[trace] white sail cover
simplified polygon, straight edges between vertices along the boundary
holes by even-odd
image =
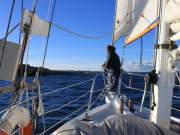
[[[21,31],[24,32],[23,27],[25,23],[26,25],[26,23],[30,25],[30,22],[31,24],[31,28],[30,33],[31,35],[46,36],[48,35],[50,23],[46,21],[45,21],[40,18],[35,14],[33,15],[33,19],[32,16],[32,12],[28,11],[29,10],[24,10],[22,21],[21,26]],[[32,23],[31,23],[31,17],[32,19]]]
[[[152,123],[145,119],[140,118],[133,115],[125,115],[117,114],[115,115],[111,115],[105,119],[105,120],[100,123],[97,123],[93,121],[88,122],[86,121],[74,119],[71,121],[62,126],[58,129],[58,132],[54,132],[50,135],[178,135],[178,134],[173,132],[173,131],[159,127],[159,126]]]
[[[169,39],[175,41],[180,40],[180,0],[170,0],[167,4],[165,14],[165,18],[167,23],[170,23],[170,27],[173,32],[176,33]]]
[[[132,42],[151,30],[158,25],[158,23],[157,8],[158,0],[117,0],[116,16],[115,23],[114,37],[114,41],[116,41],[122,36],[126,36],[126,40],[125,43],[128,44]]]
[[[176,41],[180,40],[180,32],[179,32],[175,34],[171,37],[170,36],[170,40],[175,41]]]
[[[7,41],[6,43],[4,52],[2,61],[0,69],[0,78],[1,80],[14,81],[16,75],[17,67],[18,69],[18,64],[20,56],[21,46],[15,43]],[[0,58],[2,55],[3,48],[4,42],[4,40],[0,40]]]

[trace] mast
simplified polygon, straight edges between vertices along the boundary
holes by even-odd
[[[160,0],[161,3],[160,10],[161,13],[160,16],[159,35],[158,44],[156,47],[157,51],[156,62],[156,67],[155,67],[157,75],[158,75],[158,81],[157,85],[154,85],[154,96],[156,105],[154,108],[154,110],[151,110],[151,118],[150,116],[151,121],[158,125],[163,127],[169,129],[170,125],[171,108],[172,104],[173,86],[174,88],[175,79],[174,75],[172,71],[168,70],[168,65],[169,51],[170,53],[168,41],[169,37],[169,24],[165,22],[165,8],[167,4],[168,0]]]
[[[116,28],[115,27],[116,23],[116,19],[117,7],[117,1],[119,0],[115,0],[115,6],[114,19],[113,29],[112,36],[112,45],[113,47],[115,43],[114,40],[114,36],[116,35],[114,35]]]
[[[24,56],[27,45],[29,39],[30,31],[31,33],[31,28],[33,21],[33,17],[35,13],[36,8],[38,1],[39,0],[36,0],[35,4],[33,6],[33,10],[32,15],[31,15],[29,24],[27,23],[22,26],[23,32],[24,30],[24,35],[22,43],[22,48],[20,56],[20,61],[19,59],[18,67],[23,66],[22,65],[23,63]],[[19,90],[21,86],[21,80],[23,75],[23,71],[22,67],[21,68],[21,69],[18,68],[16,72],[16,76],[14,82],[13,80],[14,89],[15,87],[14,94],[14,95],[11,102],[10,107],[16,103],[17,99],[18,98],[20,93],[19,93],[20,91]],[[22,4],[23,6],[23,2],[22,0]]]

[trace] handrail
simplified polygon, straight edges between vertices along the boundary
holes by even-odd
[[[51,113],[65,107],[73,103],[86,96],[86,94],[87,96],[90,91],[87,91],[86,93],[80,96],[80,97],[73,100],[63,105],[64,106],[57,107],[44,113],[43,115],[45,115],[49,113]]]
[[[62,122],[70,117],[74,114],[87,106],[88,106],[87,113],[90,109],[91,105],[92,105],[101,97],[104,92],[104,90],[100,93],[98,97],[93,101],[95,102],[91,102],[92,98],[92,94],[94,89],[95,82],[97,78],[97,77],[102,75],[105,79],[105,76],[102,74],[98,74],[94,77],[95,78],[88,81],[94,81],[92,82],[92,86],[90,90],[90,91],[89,91],[77,99],[74,100],[64,105],[59,108],[56,108],[50,111],[51,112],[44,113],[46,114],[57,110],[74,102],[81,98],[85,95],[89,93],[90,92],[90,96],[88,104],[85,105],[80,108],[69,115],[61,120],[42,132],[40,135],[41,135],[47,132]],[[125,83],[121,82],[121,84],[127,88],[138,91],[143,92],[145,91],[143,90],[138,88],[134,88],[126,85]],[[128,75],[132,76],[130,75],[134,75],[144,77],[144,75],[142,75],[134,73],[128,73]],[[180,110],[176,109],[177,108],[172,108],[173,110],[180,111]],[[180,98],[180,97],[174,96],[172,97],[176,98]],[[147,91],[148,95],[149,94],[151,93]],[[50,92],[46,94],[50,94],[52,93]],[[52,92],[53,94],[54,92],[54,91]],[[67,88],[69,88],[68,86]]]
[[[138,89],[138,88],[131,87],[131,76],[133,75],[137,76],[141,76],[144,77],[144,75],[142,75],[134,73],[130,73],[126,71],[125,71],[129,76],[130,74],[130,79],[129,86],[122,82],[121,83],[124,87],[129,89],[138,91],[143,92],[145,91],[142,89]],[[174,108],[173,107],[170,109],[180,112],[180,109]],[[180,99],[180,96],[172,96],[173,98]],[[177,75],[176,72],[175,74],[178,79],[179,82],[180,80],[180,79]],[[180,85],[175,85],[175,87],[180,87]],[[149,95],[151,93],[148,91],[146,91]]]
[[[94,105],[99,98],[105,93],[105,87],[100,94],[98,96],[92,103],[91,105]]]
[[[7,111],[9,111],[20,105],[21,105],[27,102],[27,100],[25,100],[23,101],[18,103],[10,108],[3,109],[0,113],[1,114]],[[32,98],[29,98],[28,101],[32,100]]]
[[[140,77],[144,77],[145,75],[134,73],[128,72],[129,75],[140,76]]]
[[[88,106],[89,103],[88,103],[84,105],[83,106],[72,113],[61,120],[50,127],[41,133],[40,135],[42,135],[50,130],[56,126],[70,117],[77,112],[79,112],[79,111],[87,106]],[[98,96],[92,103],[91,105],[94,105],[98,99],[102,96],[105,91],[105,89],[102,90],[102,91]],[[95,92],[99,91],[101,90],[98,90]]]
[[[173,98],[180,99],[180,97],[178,96],[173,96]]]
[[[74,114],[78,112],[84,108],[88,105],[88,103],[84,105],[72,113],[61,120],[50,127],[42,132],[42,133],[39,134],[42,135],[50,130],[65,120],[69,118],[74,115]]]
[[[45,115],[53,112],[63,108],[77,101],[90,93],[89,101],[88,103],[84,105],[80,108],[73,112],[69,115],[64,118],[50,127],[43,131],[40,135],[41,135],[47,132],[62,122],[66,120],[70,117],[77,112],[81,110],[87,106],[87,112],[89,112],[92,105],[94,105],[98,99],[102,96],[105,91],[105,87],[103,90],[102,89],[94,91],[95,81],[96,83],[97,77],[102,76],[105,82],[106,78],[103,73],[99,73],[95,75],[96,76],[88,80],[71,85],[63,88],[56,89],[52,91],[48,92],[42,94],[42,96],[46,96],[50,94],[56,93],[57,92],[62,91],[69,88],[80,85],[86,83],[91,82],[92,80],[92,84],[91,89],[84,94],[77,98],[63,105],[48,111],[41,115]],[[144,92],[144,90],[142,89],[132,87],[127,85],[123,82],[120,83],[126,88],[133,90],[140,91],[140,92]],[[102,91],[95,100],[92,103],[92,97],[93,93],[97,92],[101,91]],[[143,76],[145,75],[133,73],[129,73],[127,72],[128,76],[129,74],[131,78],[132,75],[137,76],[145,77]],[[27,100],[26,100],[17,104],[10,109],[12,109],[17,106],[23,104],[27,102]],[[180,110],[176,108],[170,108],[173,110],[180,112]],[[8,110],[9,109],[5,109],[1,111],[0,114]],[[177,96],[173,96],[173,98],[175,98],[180,99],[180,97]],[[32,98],[32,97],[28,99],[28,101],[33,99]],[[17,132],[19,130],[17,130],[12,133],[12,134]],[[176,85],[176,87],[180,87],[179,85]],[[148,94],[151,94],[149,93],[151,92],[147,91]]]
[[[94,85],[97,78],[98,76],[102,76],[105,80],[105,78],[104,74],[100,73],[99,74],[95,74],[97,75],[92,79],[91,79],[78,83],[62,88],[54,90],[53,91],[42,94],[42,96],[46,96],[50,94],[64,90],[69,88],[83,84],[88,82],[93,81],[93,84],[92,85]],[[102,89],[98,90],[94,91],[94,90],[94,86],[92,86],[91,89],[91,90],[86,92],[86,93],[81,96],[78,98],[64,105],[57,108],[55,108],[49,111],[44,113],[43,115],[45,115],[52,112],[56,111],[62,108],[71,104],[76,101],[77,101],[85,96],[91,91],[91,92],[98,93],[96,92],[102,91],[99,95],[96,99],[92,104],[93,105],[101,95],[104,91],[103,89],[103,92]],[[27,102],[27,100],[25,100],[13,106],[11,107],[13,108],[8,109],[8,108],[1,111],[0,113],[2,113],[6,111],[9,111],[15,107],[19,105],[23,104]],[[80,108],[68,116],[61,120],[61,122],[65,120],[69,117],[71,116],[78,111],[79,111],[89,104],[89,103],[84,106]],[[17,131],[19,130],[17,130],[12,133],[13,134],[17,133]],[[28,101],[32,100],[32,97],[28,99]],[[92,94],[91,97],[92,99]],[[52,126],[51,128],[53,128]]]
[[[89,82],[94,80],[92,79],[90,79],[88,80],[74,84],[69,86],[58,89],[56,89],[50,92],[44,93],[41,95],[44,96],[57,92],[70,88],[76,86]],[[13,106],[9,109],[10,108],[6,108],[1,111],[0,110],[0,114],[5,112],[9,110],[12,110],[14,108],[27,102],[27,100],[23,100],[25,101],[20,102],[17,104]],[[32,97],[28,99],[28,101],[32,100]]]
[[[174,108],[170,108],[173,110],[180,112],[180,109]]]
[[[52,112],[56,111],[62,108],[71,104],[76,101],[77,101],[88,94],[90,92],[90,98],[89,99],[87,112],[88,112],[91,106],[92,95],[93,93],[95,84],[97,77],[101,76],[105,79],[106,79],[103,73],[98,73],[100,74],[96,74],[94,78],[95,79],[91,79],[77,84],[80,84],[78,85],[85,83],[86,82],[93,81],[92,84],[90,91],[89,91],[84,94],[78,98],[70,102],[69,102],[66,104],[57,108],[55,108],[43,114],[44,115],[45,115]],[[51,93],[54,92],[53,93],[57,91],[56,89],[56,91],[49,92],[47,93],[41,95],[53,94]],[[65,88],[69,88],[70,86],[67,86],[69,87],[65,87]],[[63,89],[58,89],[58,90],[62,90]],[[72,86],[76,86],[74,85],[70,85]]]
[[[126,88],[138,91],[143,92],[145,91],[142,89],[131,87],[127,86],[125,83],[121,82],[122,85]],[[148,94],[151,94],[149,93],[151,92],[147,91]]]
[[[123,72],[127,73],[129,75],[139,76],[144,77],[145,75],[135,73],[126,71],[127,70],[123,70]]]
[[[64,90],[69,88],[83,84],[94,80],[92,79],[91,79],[78,83],[65,87],[58,89],[54,90],[50,92],[43,93],[42,96],[44,96],[54,93]]]
[[[97,77],[102,76],[104,80],[106,79],[103,73],[98,73],[100,74],[96,74],[93,80],[92,85],[90,91],[90,95],[88,104],[87,113],[86,115],[88,115],[89,109],[90,111],[92,97],[95,84]]]
[[[93,104],[98,100],[96,100],[91,104],[92,96],[94,89],[95,83],[97,79],[97,77],[101,76],[105,79],[106,79],[103,73],[98,73],[100,74],[96,74],[94,78],[95,79],[91,79],[88,81],[93,81],[92,84],[90,91],[86,92],[86,93],[81,96],[78,98],[60,107],[56,108],[53,109],[45,113],[44,114],[44,115],[58,110],[64,107],[69,105],[74,102],[77,101],[88,94],[90,92],[90,96],[89,101],[85,106],[83,106],[74,112],[63,119],[57,123],[53,125],[40,134],[40,135],[45,133],[60,123],[70,117],[75,113],[82,109],[83,108],[87,105],[88,106],[87,110],[87,114],[88,113],[92,104]],[[103,91],[98,95],[100,95],[104,92],[104,88]],[[97,99],[100,97],[98,96],[96,99]],[[47,93],[50,94],[51,94],[51,92]]]

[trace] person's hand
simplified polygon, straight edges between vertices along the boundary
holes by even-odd
[[[104,72],[105,65],[106,64],[102,64],[102,69]]]
[[[103,65],[102,63],[102,68],[106,67],[105,66],[105,62]]]

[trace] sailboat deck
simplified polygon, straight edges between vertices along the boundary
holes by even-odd
[[[171,120],[170,129],[171,130],[175,132],[180,134],[180,124],[176,122],[172,121]]]

